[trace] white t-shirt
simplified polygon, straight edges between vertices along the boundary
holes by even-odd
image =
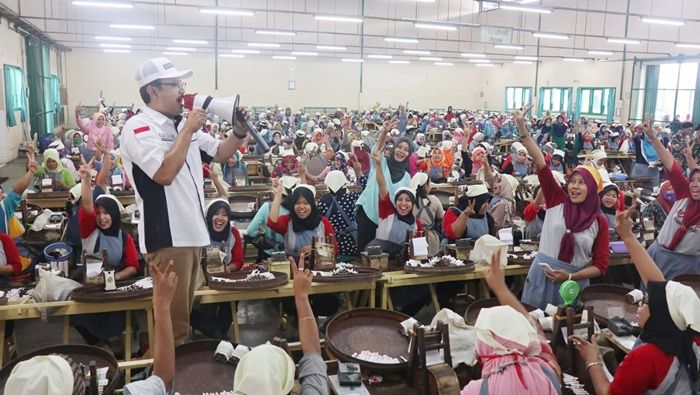
[[[187,152],[186,161],[170,185],[160,185],[152,179],[161,166],[165,155],[175,142],[178,133],[184,125],[184,120],[180,121],[176,129],[174,120],[146,106],[143,112],[129,119],[124,126],[121,136],[120,150],[125,169],[136,192],[136,201],[141,214],[138,230],[141,252],[145,254],[167,247],[200,247],[208,245],[210,241],[204,217],[205,207],[204,203],[202,158],[211,159],[216,155],[220,142],[200,130],[193,135]]]

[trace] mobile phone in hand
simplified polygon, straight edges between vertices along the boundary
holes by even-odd
[[[542,262],[540,262],[539,265],[543,267],[544,270],[548,271],[552,271],[553,269],[549,264]]]

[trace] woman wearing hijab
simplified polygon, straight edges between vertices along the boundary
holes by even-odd
[[[526,177],[530,172],[530,165],[528,159],[528,152],[521,142],[514,142],[512,145],[512,153],[504,162],[502,166],[503,173],[510,174],[519,177]]]
[[[287,150],[282,152],[282,157],[278,161],[275,169],[275,173],[277,177],[290,176],[296,176],[298,172],[299,163],[297,158],[292,150]]]
[[[369,242],[375,238],[378,224],[380,220],[379,211],[379,187],[376,179],[377,167],[376,161],[369,172],[367,184],[357,202],[356,218],[359,228],[363,230],[358,235],[358,250],[363,251]],[[387,175],[386,180],[386,186],[390,195],[395,196],[399,188],[410,186],[410,178],[408,168],[409,157],[412,151],[411,141],[401,137],[394,146],[391,153],[387,158],[380,154],[380,164],[383,175]],[[396,121],[385,121],[382,127],[378,138],[372,152],[378,152],[383,153],[387,134],[395,125]]]
[[[652,185],[659,185],[660,179],[660,175],[658,167],[652,165],[659,160],[666,148],[662,145],[661,149],[657,149],[655,145],[644,132],[646,125],[637,125],[634,129],[634,135],[633,140],[635,151],[635,163],[632,169],[631,177],[652,177]],[[656,133],[652,133],[656,138]]]
[[[81,106],[79,105],[76,109],[76,115],[75,117],[77,125],[84,133],[88,135],[87,144],[87,148],[93,152],[97,150],[96,143],[100,142],[110,150],[114,150],[114,137],[111,129],[107,123],[107,120],[105,116],[102,112],[96,112],[92,115],[92,119],[90,123],[86,125],[83,121],[80,115]]]
[[[550,133],[550,141],[554,143],[558,148],[562,148],[566,146],[566,136],[568,128],[564,116],[560,114],[556,118],[555,123],[551,126]]]
[[[82,206],[79,212],[79,220],[80,234],[83,250],[88,254],[99,254],[103,251],[107,251],[107,260],[105,270],[115,270],[114,276],[116,281],[126,280],[137,275],[139,269],[138,256],[133,238],[120,228],[122,206],[114,195],[104,194],[97,197],[94,202],[89,198],[82,199]],[[100,313],[83,315],[72,317],[71,322],[90,345],[103,345],[110,339],[122,334],[125,323],[124,313],[116,313]],[[79,171],[81,178],[81,196],[89,197],[93,194],[90,185],[90,170],[88,165],[82,165]]]
[[[301,129],[296,131],[295,136],[294,143],[294,147],[297,153],[305,152],[304,151],[305,147],[308,142],[309,142],[307,138],[306,137],[306,132]]]
[[[601,211],[608,223],[608,227],[611,231],[615,229],[615,217],[617,209],[622,207],[620,201],[621,194],[618,186],[613,183],[607,183],[603,185],[603,189],[599,194],[601,201]]]
[[[270,212],[271,202],[265,202],[258,210],[246,229],[246,233],[251,242],[258,250],[257,263],[272,255],[273,252],[284,250],[284,238],[279,234],[271,230],[267,225],[267,220]],[[285,175],[278,180],[283,188],[282,194],[283,200],[280,206],[279,211],[280,215],[288,215],[291,209],[287,197],[291,195],[293,189],[300,183],[299,178]]]
[[[541,234],[544,221],[546,214],[546,207],[544,199],[544,195],[539,185],[536,185],[533,190],[534,200],[530,201],[523,211],[522,218],[526,221],[526,225],[524,237],[526,239],[535,239],[539,240]]]
[[[648,291],[637,311],[637,324],[642,330],[640,341],[625,357],[616,370],[612,381],[608,381],[594,336],[589,342],[578,336],[570,337],[581,353],[597,395],[676,394],[696,394],[699,390],[697,353],[700,333],[700,300],[697,294],[692,288],[674,281],[666,281],[664,276],[632,232],[633,221],[629,218],[632,208],[617,214],[617,231],[627,247],[633,262]]]
[[[599,176],[596,170],[589,166],[578,166],[569,177],[566,191],[561,187],[546,164],[543,154],[530,135],[521,114],[517,112],[513,114],[520,133],[522,143],[534,160],[547,208],[547,214],[544,220],[538,253],[528,273],[522,296],[523,302],[542,309],[549,303],[557,305],[563,303],[558,291],[561,283],[567,280],[576,280],[582,288],[588,286],[590,278],[598,277],[606,272],[608,263],[609,249],[609,237],[606,218],[600,213],[600,199],[598,195],[602,188]],[[594,258],[590,262],[590,254]]]
[[[419,168],[422,170],[427,171],[431,182],[438,183],[443,183],[447,182],[447,176],[451,173],[452,167],[451,155],[448,157],[445,153],[443,148],[435,147],[431,152],[431,156],[429,160],[421,162]]]
[[[76,184],[75,179],[69,170],[62,165],[59,153],[54,149],[46,149],[43,155],[44,160],[42,165],[38,167],[35,173],[35,178],[37,179],[36,186],[37,190],[41,190],[41,180],[46,179],[51,179],[55,181],[55,185],[54,189],[58,191],[67,191]]]
[[[540,326],[535,323],[524,307],[510,291],[506,284],[500,263],[500,251],[492,257],[491,267],[485,278],[488,285],[497,298],[501,306],[482,309],[475,324],[476,334],[476,351],[482,366],[482,377],[478,380],[472,380],[463,389],[459,395],[508,394],[553,395],[562,393],[559,378],[561,371],[553,351],[548,343]]]
[[[331,222],[325,217],[320,214],[315,202],[315,190],[313,186],[303,184],[297,185],[288,199],[288,203],[291,208],[289,214],[280,214],[280,208],[282,204],[282,192],[284,188],[278,180],[273,180],[272,189],[274,193],[274,198],[271,206],[267,224],[273,231],[283,235],[286,255],[297,259],[301,253],[310,253],[314,237],[318,242],[325,243],[333,242],[335,244],[336,254],[338,253],[337,246],[334,241],[334,232]]]
[[[490,166],[484,166],[485,179],[491,189],[493,197],[489,203],[488,210],[494,220],[494,224],[496,232],[503,228],[508,228],[512,227],[515,216],[515,191],[520,182],[512,176],[507,174],[492,173]]]
[[[679,165],[668,150],[664,148],[654,132],[650,123],[645,123],[644,130],[646,137],[658,153],[674,192],[676,199],[654,243],[649,247],[648,252],[659,267],[666,278],[674,278],[681,274],[700,274],[700,168],[692,169],[689,178],[685,177]]]
[[[222,173],[223,179],[229,186],[245,186],[248,182],[248,174],[246,164],[241,161],[241,152],[235,151],[233,155],[228,159],[226,163],[222,164]]]
[[[322,196],[319,200],[318,207],[318,211],[330,220],[335,234],[339,250],[339,260],[355,259],[358,255],[357,242],[356,243],[358,230],[357,223],[353,214],[356,202],[360,195],[356,192],[348,192],[347,189],[349,182],[344,173],[339,170],[332,170],[325,176],[324,183],[329,187],[329,193]]]
[[[665,223],[667,216],[676,200],[676,197],[670,182],[667,180],[662,183],[659,189],[659,192],[655,200],[651,202],[642,209],[641,216],[644,218],[649,218],[653,219],[656,229],[659,229]]]
[[[491,196],[488,191],[487,187],[483,184],[476,185],[470,185],[465,195],[459,198],[458,203],[449,209],[445,214],[443,224],[443,234],[452,242],[459,239],[466,238],[475,240],[482,236],[487,234],[496,235],[495,223],[494,219],[488,211],[488,207]]]
[[[549,166],[551,171],[557,171],[563,174],[564,172],[564,162],[563,164],[565,153],[561,150],[554,150],[551,158],[549,162]]]
[[[417,201],[414,210],[414,215],[421,223],[423,227],[423,231],[428,243],[428,252],[431,257],[437,255],[440,251],[440,244],[442,236],[439,232],[441,229],[441,223],[444,216],[444,210],[441,202],[436,196],[430,195],[431,187],[431,182],[427,174],[420,172],[413,176],[411,180],[411,188],[416,191]]]
[[[383,156],[381,152],[375,151],[372,156],[376,170],[376,180],[379,190],[378,198],[379,202],[378,210],[380,219],[376,232],[376,237],[366,246],[380,246],[383,252],[388,253],[390,257],[394,257],[402,251],[405,244],[408,231],[412,232],[414,237],[422,237],[423,231],[421,221],[416,218],[413,212],[416,205],[416,193],[409,187],[402,187],[397,189],[392,202],[381,164]]]
[[[271,154],[276,156],[280,156],[282,151],[285,149],[285,145],[282,141],[282,133],[279,131],[274,131],[272,134],[272,139],[270,149]]]
[[[365,174],[369,172],[371,167],[371,161],[368,152],[363,149],[363,145],[362,140],[355,140],[351,143],[353,156],[361,165],[362,169],[362,173]]]

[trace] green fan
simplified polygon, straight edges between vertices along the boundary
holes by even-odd
[[[565,305],[570,306],[576,300],[580,293],[580,286],[577,281],[571,280],[567,280],[562,283],[559,289],[559,293],[563,300]]]

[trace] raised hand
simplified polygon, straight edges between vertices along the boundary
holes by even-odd
[[[381,166],[381,160],[383,155],[383,151],[378,149],[373,152],[370,155],[374,162],[376,166]]]
[[[632,206],[625,210],[617,212],[615,218],[615,226],[618,234],[621,238],[634,237],[632,230],[633,222],[631,218],[631,214],[636,208],[636,199],[633,200]]]
[[[81,181],[84,182],[89,182],[89,181],[91,177],[91,169],[90,165],[86,164],[81,164],[78,171]]]
[[[381,132],[385,134],[392,130],[393,129],[398,125],[398,121],[397,119],[395,120],[388,120],[384,121],[382,125]]]
[[[522,137],[526,137],[529,136],[529,132],[527,131],[526,122],[526,114],[531,110],[533,106],[532,104],[529,104],[520,111],[517,110],[512,112],[512,115],[515,122]]]
[[[275,197],[280,196],[281,198],[283,187],[279,180],[280,179],[274,178],[272,180],[272,190],[275,196]]]
[[[473,199],[468,204],[464,212],[467,217],[469,217],[475,214],[475,205],[476,201],[477,200]]]
[[[172,270],[174,264],[174,260],[170,260],[162,272],[155,264],[149,263],[151,275],[153,282],[153,301],[154,309],[169,309],[171,305],[175,295],[177,287],[178,279],[177,275]]]
[[[494,290],[500,287],[505,287],[505,277],[500,263],[501,259],[501,250],[499,249],[492,255],[491,260],[491,265],[485,277],[485,281],[486,281],[490,289]]]

